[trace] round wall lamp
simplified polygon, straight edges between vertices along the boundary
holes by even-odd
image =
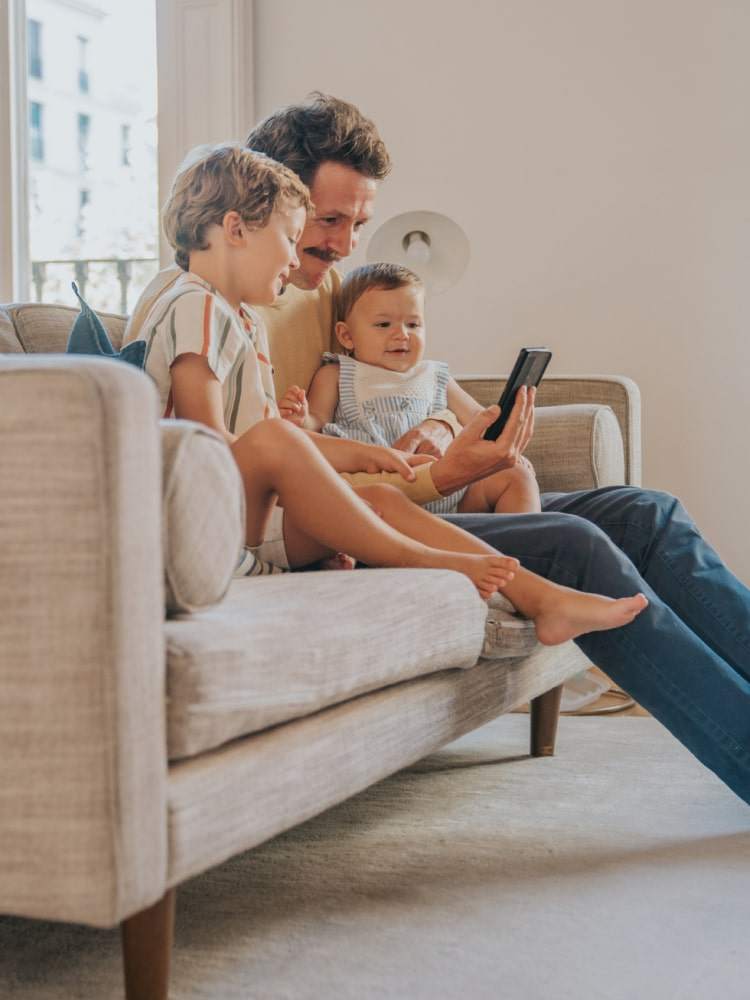
[[[400,214],[383,223],[373,235],[368,244],[366,256],[368,263],[387,262],[405,266],[418,274],[430,294],[438,294],[445,291],[457,282],[465,271],[470,255],[469,241],[460,226],[448,217],[439,213],[426,211],[414,211]]]

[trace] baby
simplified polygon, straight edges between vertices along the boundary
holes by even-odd
[[[328,435],[391,447],[409,430],[440,411],[451,409],[463,426],[484,409],[451,378],[447,363],[425,360],[424,287],[418,276],[405,267],[382,263],[356,268],[342,281],[335,334],[348,355],[327,354],[306,395],[298,386],[291,386],[279,404],[281,416],[302,427]],[[513,468],[495,473],[458,492],[426,505],[433,513],[520,513],[541,511],[539,491],[532,466],[525,458]]]

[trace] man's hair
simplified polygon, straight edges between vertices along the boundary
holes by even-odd
[[[338,294],[336,305],[336,321],[346,321],[356,303],[364,293],[372,289],[393,290],[408,286],[424,289],[423,283],[417,274],[403,266],[389,263],[377,263],[361,266],[351,271],[345,276]]]
[[[298,206],[310,211],[312,207],[308,189],[292,171],[264,155],[230,144],[209,147],[200,147],[190,153],[174,179],[169,197],[163,209],[163,226],[167,239],[175,251],[175,261],[183,270],[187,270],[191,251],[207,249],[206,229],[213,224],[221,225],[227,212],[236,211],[250,229],[261,229],[267,224],[271,214],[277,207]]]
[[[391,164],[387,150],[373,122],[365,117],[353,104],[318,92],[312,92],[307,103],[287,106],[271,114],[251,131],[246,141],[247,147],[272,157],[296,172],[307,185],[311,185],[316,171],[323,162],[330,161],[341,163],[370,178],[380,180],[390,172]]]

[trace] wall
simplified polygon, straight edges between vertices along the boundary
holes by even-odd
[[[678,493],[718,550],[745,582],[750,580],[746,498],[750,493],[750,456],[744,432],[749,412],[750,336],[750,137],[745,106],[750,85],[750,5],[741,1],[649,0],[516,0],[438,4],[424,0],[365,2],[255,0],[255,106],[258,117],[317,88],[351,99],[376,120],[396,163],[392,176],[383,184],[373,228],[401,210],[426,209],[444,212],[462,225],[472,244],[472,262],[458,286],[432,301],[428,315],[431,353],[450,362],[455,372],[507,371],[519,345],[544,342],[554,348],[556,373],[624,373],[638,381],[644,398],[644,484]]]

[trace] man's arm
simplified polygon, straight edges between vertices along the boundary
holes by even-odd
[[[422,504],[436,500],[497,471],[514,467],[520,459],[533,434],[535,389],[519,392],[508,422],[501,436],[495,442],[483,440],[483,433],[497,417],[500,410],[495,406],[479,410],[441,459],[416,469],[416,480],[410,484],[399,476],[384,475],[370,476],[362,474],[344,477],[354,485],[368,485],[380,482],[386,482],[396,486],[417,503]]]

